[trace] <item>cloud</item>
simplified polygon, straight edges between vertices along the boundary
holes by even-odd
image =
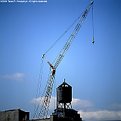
[[[85,109],[91,107],[92,107],[92,103],[90,101],[86,100],[82,100],[75,98],[73,98],[72,101],[72,107],[76,110]],[[56,107],[56,97],[53,97],[52,95],[49,108],[50,112],[49,114],[53,114],[52,113]],[[39,107],[41,108],[43,97],[37,97],[39,98],[34,98],[30,101],[31,103],[32,104],[37,105],[41,106]]]
[[[86,100],[82,100],[75,98],[72,99],[72,104],[73,108],[78,109],[87,108],[88,107],[92,107],[92,103],[90,101]],[[31,103],[34,104],[40,104],[41,106],[41,100],[44,98],[42,97],[43,98],[40,97],[32,99]],[[56,102],[56,97],[53,97],[52,95],[50,103],[50,108],[54,106]]]
[[[8,74],[2,75],[1,78],[3,80],[10,80],[17,81],[21,81],[25,79],[25,75],[26,74],[22,73],[16,72],[18,73]]]
[[[79,111],[81,117],[85,120],[121,120],[121,111],[114,111],[104,110],[101,110],[97,111],[93,111],[89,112]]]
[[[72,101],[72,105],[74,109],[79,110],[81,109],[84,110],[93,106],[92,102],[91,102],[87,100],[83,100],[75,98],[73,98]]]
[[[77,110],[80,115],[81,116],[83,120],[121,120],[121,110],[116,111],[114,110],[105,110],[89,111],[84,111],[89,109],[88,108],[94,107],[94,106],[91,102],[87,100],[83,100],[75,98],[73,98],[72,103],[73,109]],[[51,115],[54,110],[55,109],[56,97],[52,97],[51,99],[50,106],[50,113]],[[31,103],[33,104],[37,104],[41,105],[41,98],[39,97],[40,98],[36,98],[32,99]],[[117,107],[118,105],[115,104]],[[120,106],[120,103],[119,105]]]
[[[40,104],[41,98],[42,97],[37,97],[39,98],[33,98],[30,102],[33,104]]]
[[[45,98],[41,97],[37,97],[39,98],[34,98],[29,102],[32,104],[36,105],[40,105],[41,107],[42,103],[42,100]],[[52,95],[49,108],[51,112],[52,111],[55,109],[56,103],[56,97],[53,97]]]
[[[37,97],[39,98],[34,98],[29,102],[34,105],[34,109],[32,114],[34,118],[37,117],[38,118],[39,117],[42,104],[42,99],[43,101],[44,97]],[[56,97],[51,97],[51,99],[49,107],[48,116],[47,116],[48,118],[50,114],[51,115],[54,111],[54,110],[56,107],[55,108],[56,104],[55,105],[56,101]]]
[[[94,107],[94,105],[92,104],[93,103],[87,100],[83,100],[74,98],[72,102],[73,108],[79,111],[78,113],[79,113],[81,117],[85,120],[121,120],[121,104],[114,104],[112,105],[114,109],[119,109],[117,110],[104,110],[90,111],[84,111],[87,110],[92,107]]]

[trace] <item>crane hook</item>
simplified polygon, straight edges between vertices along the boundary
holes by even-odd
[[[92,41],[93,45],[95,43],[94,39],[94,35],[93,37]]]

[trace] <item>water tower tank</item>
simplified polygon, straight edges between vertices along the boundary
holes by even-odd
[[[57,89],[57,102],[60,103],[71,103],[72,99],[72,87],[69,85],[64,81]]]

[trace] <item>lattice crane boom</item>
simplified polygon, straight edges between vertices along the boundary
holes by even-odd
[[[87,16],[89,11],[90,11],[90,9],[92,6],[94,1],[92,0],[91,0],[89,4],[85,10],[79,18],[79,20],[75,27],[73,31],[67,40],[64,46],[57,57],[57,58],[54,64],[52,65],[49,61],[48,63],[51,69],[50,76],[47,82],[45,93],[43,98],[42,99],[42,104],[41,109],[39,113],[39,117],[42,118],[46,118],[48,114],[48,110],[49,106],[52,93],[52,90],[55,77],[56,70],[59,65],[63,59],[65,55],[65,54],[68,50],[70,47],[72,43],[72,42],[76,36],[80,29]]]
[[[82,16],[80,16],[79,21],[75,27],[73,31],[66,42],[66,43],[63,48],[60,52],[56,61],[55,60],[54,68],[56,69],[61,62],[66,52],[69,48],[71,46],[72,42],[76,36],[79,31],[81,27],[81,26],[86,18],[89,11],[92,6],[94,1],[91,1],[90,3],[82,14]]]

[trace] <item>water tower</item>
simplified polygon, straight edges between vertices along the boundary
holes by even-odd
[[[58,87],[57,87],[56,91],[57,89],[57,99],[56,108],[52,114],[50,118],[50,121],[82,121],[82,118],[80,118],[80,114],[78,114],[78,112],[76,110],[72,109],[72,104],[71,106],[72,98],[72,87],[68,84],[65,82],[65,79],[64,82]]]
[[[65,82],[65,79],[64,81],[57,89],[57,108],[61,108],[68,109],[72,107],[71,105],[72,97],[72,87],[70,85]]]

